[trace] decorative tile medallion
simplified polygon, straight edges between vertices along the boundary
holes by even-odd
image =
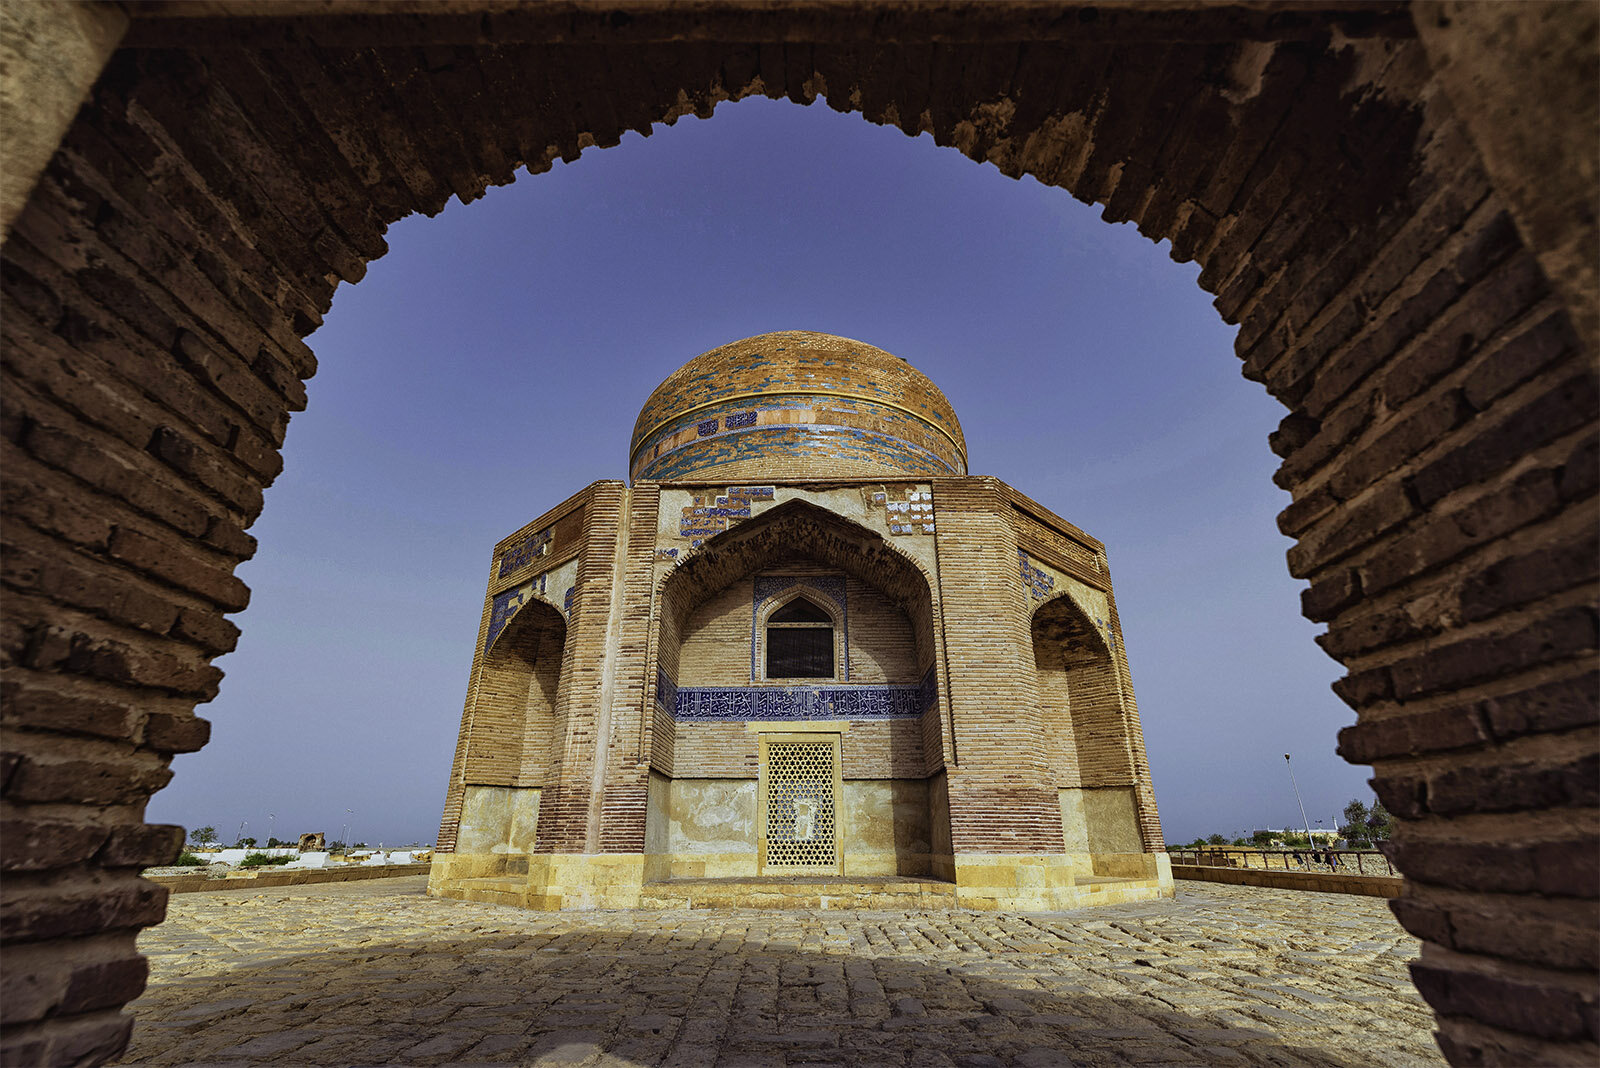
[[[919,490],[915,484],[888,484],[869,488],[866,498],[870,507],[884,511],[891,535],[930,535],[936,532],[932,494],[931,490]]]
[[[751,516],[752,502],[775,500],[775,486],[730,486],[725,494],[709,494],[693,497],[690,504],[682,509],[678,537],[691,540],[691,548],[698,548],[704,540]]]

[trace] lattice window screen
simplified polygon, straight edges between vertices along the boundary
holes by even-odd
[[[770,867],[831,867],[837,863],[834,746],[831,741],[814,742],[769,742],[767,748],[766,840],[766,865]]]

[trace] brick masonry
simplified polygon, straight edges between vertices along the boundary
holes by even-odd
[[[103,1061],[126,1042],[128,1021],[114,1010],[142,984],[133,935],[162,916],[165,900],[135,873],[176,853],[181,832],[142,824],[143,800],[166,781],[171,754],[201,748],[208,732],[193,708],[216,693],[210,659],[232,647],[246,594],[231,571],[255,550],[249,529],[316,360],[300,339],[318,325],[340,281],[359,281],[389,221],[460,199],[638,129],[754,92],[855,111],[1094,202],[1203,267],[1200,282],[1238,333],[1243,369],[1290,409],[1271,441],[1293,501],[1280,518],[1309,617],[1329,625],[1324,644],[1348,671],[1337,689],[1357,715],[1340,742],[1402,819],[1393,853],[1408,882],[1396,914],[1428,944],[1415,976],[1439,1016],[1441,1045],[1456,1063],[1594,1060],[1594,973],[1571,949],[1595,940],[1595,656],[1596,443],[1593,6],[1576,4],[1463,5],[1432,0],[1274,10],[1240,5],[1051,11],[1034,5],[920,8],[854,3],[779,11],[768,26],[716,4],[612,18],[578,9],[391,15],[338,6],[314,19],[140,9],[6,236],[0,273],[6,305],[0,532],[5,551],[3,796],[7,909],[4,1057],[37,1062]],[[639,744],[657,751],[648,697],[588,683],[585,701],[640,701]],[[944,680],[956,727],[938,741],[952,767],[962,751],[960,692]],[[591,772],[569,784],[585,812],[597,785]]]

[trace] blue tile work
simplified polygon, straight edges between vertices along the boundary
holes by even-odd
[[[872,507],[883,509],[891,535],[930,535],[936,533],[932,490],[920,490],[913,484],[891,484],[871,488],[868,500]]]
[[[696,426],[699,437],[704,437],[716,434],[720,427],[719,419],[711,419],[698,422]]]
[[[747,411],[727,416],[724,420],[725,427],[730,430],[747,428],[755,425],[757,421],[757,413],[753,411]]]
[[[848,686],[724,687],[678,687],[675,692],[674,718],[681,721],[753,721],[768,720],[913,718],[921,715],[924,708],[923,685],[874,685]]]
[[[669,481],[726,464],[751,461],[780,466],[785,459],[825,457],[836,461],[930,477],[964,473],[964,464],[930,448],[879,429],[852,426],[832,421],[808,423],[772,423],[695,437],[687,443],[667,450],[654,444],[635,456],[630,477]]]
[[[525,605],[535,592],[542,594],[546,591],[547,575],[539,575],[527,583],[503,592],[492,599],[490,616],[485,645],[486,652],[491,648],[495,641],[518,610]]]
[[[751,502],[774,500],[775,486],[730,486],[725,494],[709,494],[692,497],[690,505],[682,509],[678,537],[690,539],[692,548],[698,548],[704,540],[728,528],[733,522],[751,517]]]
[[[938,692],[935,668],[930,665],[918,686],[920,704],[920,708],[924,711],[935,707],[938,701]]]
[[[526,602],[530,593],[529,587],[521,587],[503,592],[492,599],[490,615],[484,650],[488,651],[513,616]]]
[[[1043,601],[1050,594],[1055,584],[1054,579],[1042,569],[1034,565],[1026,551],[1018,549],[1019,569],[1023,585],[1030,590],[1034,599]]]
[[[528,536],[507,549],[501,558],[497,576],[503,578],[526,566],[538,558],[544,556],[550,544],[552,536],[552,528],[546,528]]]
[[[760,677],[757,660],[759,646],[757,626],[766,604],[794,587],[803,585],[832,600],[840,611],[843,625],[844,677],[848,682],[849,672],[849,654],[848,607],[846,593],[846,580],[840,576],[800,576],[767,575],[756,577],[754,581],[751,644],[751,681],[756,681]]]
[[[655,698],[657,705],[670,712],[674,712],[677,706],[678,698],[678,688],[673,680],[667,674],[664,669],[658,666]]]
[[[1107,646],[1108,650],[1114,653],[1116,649],[1116,640],[1114,631],[1109,621],[1102,619],[1098,615],[1094,617],[1094,622],[1101,632]]]

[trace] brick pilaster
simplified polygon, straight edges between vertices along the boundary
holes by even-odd
[[[945,634],[960,637],[949,644],[949,714],[955,738],[956,765],[948,769],[952,845],[956,853],[1061,853],[1064,848],[1058,795],[1047,764],[1037,700],[1027,601],[1019,580],[1016,536],[1002,514],[1007,507],[993,479],[935,480],[938,521],[937,546]]]

